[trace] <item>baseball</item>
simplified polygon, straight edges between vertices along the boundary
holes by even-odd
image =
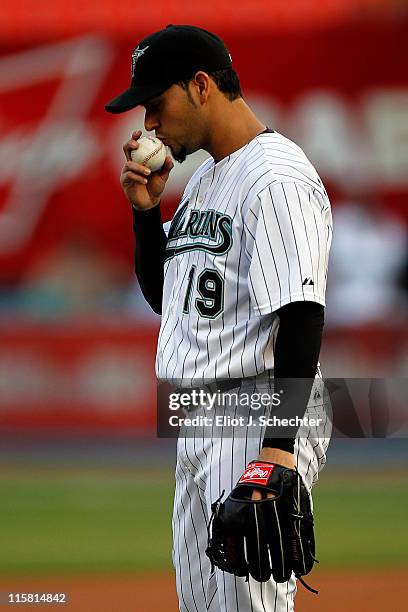
[[[153,172],[159,170],[164,164],[166,156],[166,149],[163,143],[158,139],[154,137],[141,137],[138,141],[139,147],[131,152],[131,160],[148,167]]]

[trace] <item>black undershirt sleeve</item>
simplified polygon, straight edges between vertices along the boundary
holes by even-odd
[[[274,372],[275,390],[283,390],[279,412],[282,417],[285,413],[285,404],[289,411],[295,409],[296,414],[303,418],[310,395],[317,369],[324,323],[324,306],[314,302],[293,302],[277,310],[280,320],[275,347],[274,360]],[[274,428],[267,428],[262,447],[270,447],[293,452],[295,436],[298,428],[293,431],[293,437],[274,437]]]
[[[138,211],[133,208],[133,227],[135,238],[135,270],[143,295],[155,313],[161,314],[162,310],[162,305],[165,253],[167,238],[165,233],[163,227],[159,205],[146,211]]]

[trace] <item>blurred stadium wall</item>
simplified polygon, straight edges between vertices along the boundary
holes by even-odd
[[[245,97],[265,123],[299,142],[322,175],[334,206],[335,236],[328,296],[328,318],[322,358],[324,374],[334,376],[406,376],[408,358],[407,325],[408,119],[408,27],[406,3],[395,0],[270,1],[238,2],[219,0],[203,4],[159,1],[147,5],[132,1],[44,2],[5,0],[0,11],[0,401],[0,423],[3,432],[46,431],[124,432],[142,436],[155,434],[154,351],[159,321],[143,303],[133,272],[133,243],[130,211],[121,193],[118,178],[122,162],[122,145],[132,130],[144,124],[140,109],[115,118],[105,113],[102,105],[129,84],[131,51],[143,36],[170,23],[191,23],[214,30],[225,39],[242,82]],[[166,220],[171,217],[191,171],[204,157],[199,153],[173,171],[163,209]]]

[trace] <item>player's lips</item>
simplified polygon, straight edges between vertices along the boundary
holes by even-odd
[[[161,137],[156,135],[156,139],[157,137],[164,145],[166,147],[172,152],[173,152],[173,147],[167,139]]]

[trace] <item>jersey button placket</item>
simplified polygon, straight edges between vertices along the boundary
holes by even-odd
[[[210,184],[210,180],[209,178],[205,178],[203,179],[202,179],[199,186],[197,195],[196,202],[197,207],[201,207],[206,198],[206,193],[208,188]]]

